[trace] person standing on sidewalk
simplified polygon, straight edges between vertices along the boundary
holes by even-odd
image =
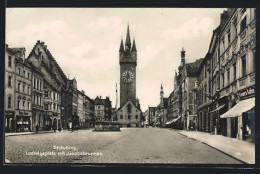
[[[36,128],[36,133],[38,133],[39,127],[37,123]]]

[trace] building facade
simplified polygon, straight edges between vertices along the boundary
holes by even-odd
[[[254,141],[254,137],[255,117],[254,113],[255,101],[255,64],[256,22],[256,8],[229,8],[222,13],[219,27],[213,31],[213,34],[208,52],[200,68],[200,72],[198,74],[199,83],[198,96],[199,105],[198,109],[199,119],[199,131],[212,132],[233,138],[237,138],[243,140]]]
[[[25,48],[13,48],[12,51],[13,49],[16,53],[15,70],[15,118],[16,122],[15,127],[16,132],[25,131],[31,131],[32,129],[32,95],[31,87],[32,87],[31,81],[32,75],[31,67],[27,60],[25,58]]]
[[[16,119],[15,115],[16,103],[15,93],[16,89],[16,76],[15,72],[16,53],[10,48],[6,44],[5,61],[5,100],[4,98],[5,102],[5,131],[8,132],[15,132],[16,124]]]

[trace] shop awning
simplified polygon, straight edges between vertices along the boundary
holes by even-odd
[[[216,110],[214,110],[210,112],[214,112],[221,109],[225,106],[227,105],[225,104],[224,104],[220,106],[215,109]]]
[[[171,124],[177,121],[180,117],[176,118],[170,121],[165,123],[167,125]]]
[[[241,116],[243,112],[246,112],[252,109],[255,105],[255,97],[252,98],[243,100],[239,102],[233,107],[228,111],[219,117],[222,118],[227,118]]]

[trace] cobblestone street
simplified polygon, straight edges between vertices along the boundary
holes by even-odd
[[[179,134],[178,131],[174,130],[155,128],[122,128],[120,132],[92,132],[92,130],[81,130],[77,132],[69,132],[65,130],[61,132],[41,134],[11,136],[5,137],[5,149],[6,151],[5,158],[13,163],[160,163],[177,164],[181,163],[200,164],[240,164],[242,163],[198,141],[191,139]]]

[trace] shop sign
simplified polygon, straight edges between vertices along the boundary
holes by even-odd
[[[255,89],[251,87],[249,88],[248,88],[245,90],[240,92],[239,95],[241,98],[246,97],[250,95],[254,95],[255,93]]]

